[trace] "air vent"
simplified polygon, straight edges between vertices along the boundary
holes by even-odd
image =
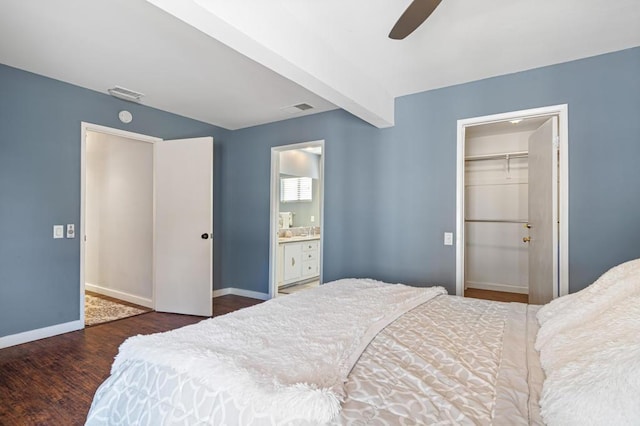
[[[109,94],[117,98],[128,101],[133,102],[140,103],[141,99],[144,95],[141,93],[130,90],[122,87],[117,86],[108,90]]]
[[[281,110],[290,114],[295,114],[309,110],[314,108],[314,107],[306,103],[303,103],[295,105],[281,108]]]

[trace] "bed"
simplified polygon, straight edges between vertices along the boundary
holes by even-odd
[[[613,268],[587,289],[542,306],[484,301],[450,296],[441,287],[419,288],[370,280],[344,279],[165,333],[129,338],[121,347],[110,376],[97,390],[87,420],[87,425],[354,425],[493,424],[497,425],[636,424],[640,423],[640,326],[640,259]],[[619,360],[611,372],[611,359]],[[613,340],[609,324],[615,324]]]

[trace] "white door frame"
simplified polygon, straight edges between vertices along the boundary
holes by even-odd
[[[80,224],[80,233],[78,234],[80,241],[80,320],[84,329],[85,315],[85,259],[86,243],[85,239],[86,191],[86,137],[88,131],[112,135],[126,138],[141,142],[154,143],[162,141],[161,138],[154,137],[113,128],[85,122],[81,122],[81,192],[80,197],[81,201]],[[152,259],[156,258],[153,252],[155,244],[155,190],[154,188],[153,201],[153,211],[152,226],[153,232]],[[152,282],[152,303],[155,307],[155,282]],[[156,281],[154,276],[151,281]],[[152,264],[152,271],[155,269]]]
[[[464,296],[465,253],[464,216],[465,208],[464,204],[465,200],[465,131],[466,127],[499,122],[537,117],[558,116],[559,120],[559,177],[560,181],[559,190],[559,258],[558,262],[559,280],[559,288],[554,288],[554,298],[568,294],[569,290],[569,275],[568,266],[569,242],[568,233],[569,225],[568,221],[569,217],[568,211],[569,207],[568,156],[568,104],[558,105],[464,119],[457,121],[457,172],[456,207],[456,295]]]
[[[277,296],[277,279],[276,274],[277,270],[278,228],[279,195],[280,189],[279,181],[280,167],[280,153],[286,151],[314,147],[321,147],[322,150],[320,158],[319,177],[320,175],[319,189],[320,197],[319,201],[320,219],[319,223],[320,229],[319,262],[319,282],[323,284],[323,251],[324,229],[324,174],[325,140],[317,140],[306,142],[279,146],[271,148],[271,177],[270,200],[270,241],[269,264],[269,299],[273,298]]]

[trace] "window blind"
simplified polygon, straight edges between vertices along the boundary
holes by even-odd
[[[305,201],[312,201],[312,178],[308,177],[296,177],[294,178],[282,178],[280,181],[281,185],[280,190],[280,199],[282,202]]]

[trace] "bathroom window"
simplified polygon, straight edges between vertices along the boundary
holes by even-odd
[[[294,178],[281,178],[280,198],[281,202],[310,201],[312,200],[312,178],[308,177],[298,177]]]

